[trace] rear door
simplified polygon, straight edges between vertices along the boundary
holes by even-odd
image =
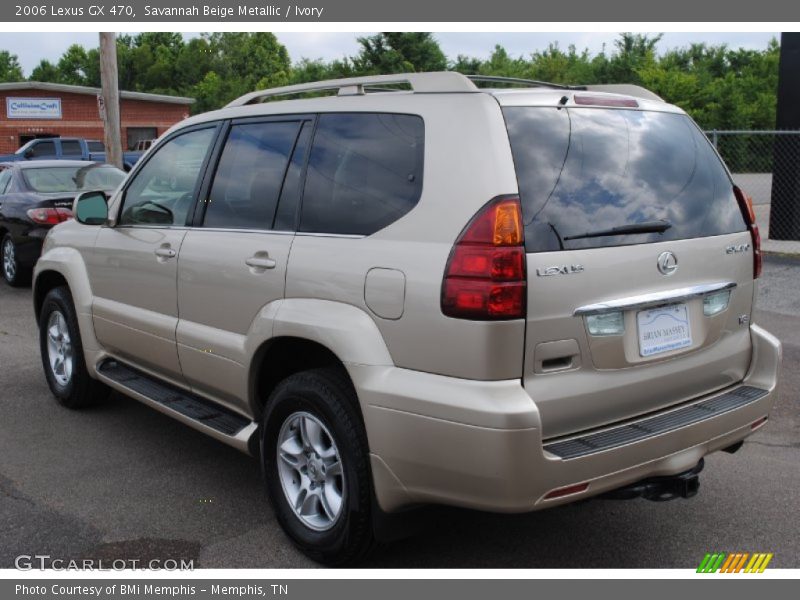
[[[248,357],[247,336],[263,308],[284,296],[287,263],[294,233],[302,170],[313,124],[312,117],[280,117],[276,118],[239,120],[231,122],[212,180],[203,188],[205,201],[198,205],[194,226],[188,232],[181,247],[178,266],[178,300],[180,315],[177,332],[178,351],[184,377],[195,390],[241,411],[247,411]]]
[[[527,106],[518,98],[504,108],[520,188],[527,251],[528,293],[524,385],[541,411],[544,437],[558,436],[637,416],[729,386],[743,379],[750,360],[749,318],[753,295],[753,258],[750,238],[728,174],[707,140],[688,117],[678,112],[601,106]],[[628,226],[640,229],[627,232],[613,229]]]

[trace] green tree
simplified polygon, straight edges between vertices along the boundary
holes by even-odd
[[[287,50],[271,32],[244,33],[222,32],[211,34],[207,37],[213,59],[213,70],[222,80],[224,98],[229,101],[238,96],[262,88],[283,85],[288,82],[291,69],[291,64]]]
[[[8,52],[3,49],[0,53],[0,82],[14,82],[24,80],[23,72],[19,64],[17,56]]]
[[[362,74],[381,74],[409,72],[441,71],[447,69],[447,59],[436,40],[431,33],[421,32],[384,32],[372,36],[357,38],[361,48],[359,54],[351,59],[356,71]]]
[[[56,83],[61,82],[61,75],[56,65],[44,58],[33,70],[29,78],[32,81]]]
[[[57,64],[61,82],[73,85],[87,85],[87,81],[88,58],[86,50],[81,46],[77,44],[72,44],[65,52],[59,60]]]

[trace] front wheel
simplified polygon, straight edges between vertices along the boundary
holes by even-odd
[[[75,311],[70,293],[66,287],[58,287],[50,291],[45,297],[39,317],[39,329],[40,351],[46,379],[51,391],[59,403],[68,408],[79,408],[105,399],[110,392],[109,388],[100,382],[91,378],[85,363]]]
[[[355,562],[366,554],[374,542],[370,510],[371,482],[365,431],[357,409],[355,393],[348,379],[340,371],[333,369],[317,369],[292,375],[277,386],[267,402],[262,430],[262,464],[269,497],[279,522],[295,544],[314,560],[330,565],[341,565]]]

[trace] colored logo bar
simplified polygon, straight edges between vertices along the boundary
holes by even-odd
[[[720,553],[706,553],[703,559],[697,569],[696,573],[738,573],[742,572],[747,573],[763,573],[766,568],[773,557],[773,553]]]

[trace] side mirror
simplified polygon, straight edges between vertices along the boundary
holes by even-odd
[[[23,155],[25,159],[30,159],[34,156],[34,152],[33,148],[30,148],[26,150]]]
[[[105,224],[108,218],[108,213],[107,198],[104,192],[97,191],[90,191],[79,194],[76,198],[73,204],[73,214],[76,220],[80,223],[88,225],[100,225]]]

